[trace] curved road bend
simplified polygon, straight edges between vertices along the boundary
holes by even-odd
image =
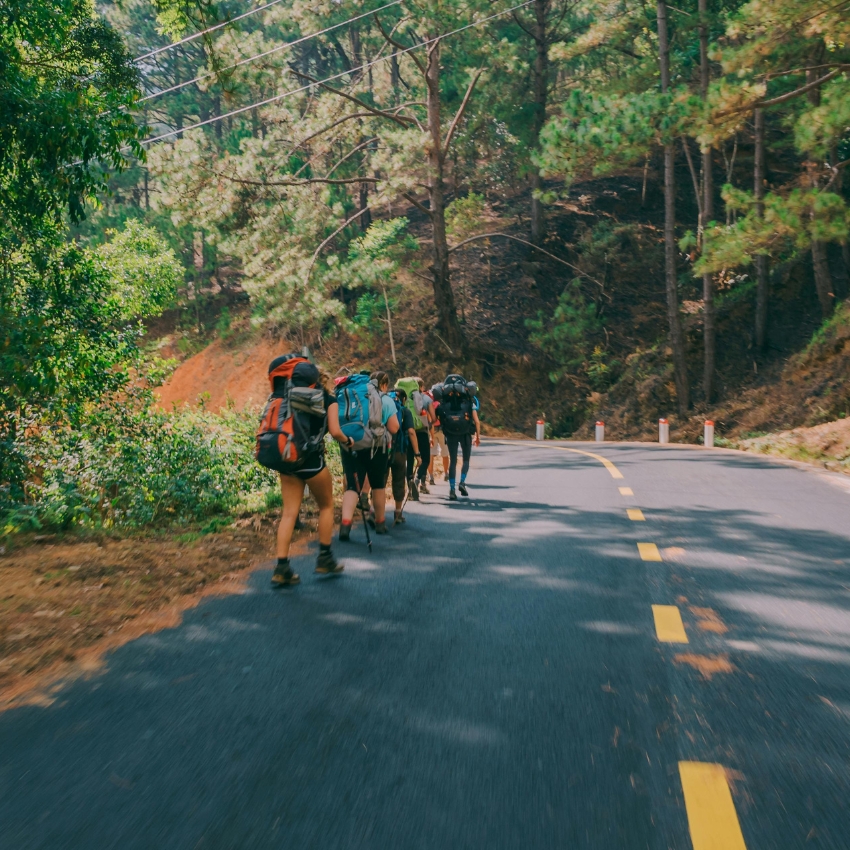
[[[0,715],[0,842],[2,848],[489,848],[691,848],[847,848],[850,844],[850,498],[842,479],[735,453],[637,444],[488,444],[474,454],[470,499],[450,505],[445,484],[408,509],[408,526],[376,541],[370,556],[356,527],[341,579],[314,579],[311,559],[300,559],[303,584],[294,591],[271,592],[268,569],[255,572],[248,595],[207,600],[176,629],[143,638],[114,652],[103,676],[66,686],[53,706],[16,708]]]

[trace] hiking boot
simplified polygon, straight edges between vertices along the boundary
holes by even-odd
[[[374,529],[377,534],[387,534],[388,532],[386,521],[379,522],[381,523],[376,522],[374,525]]]
[[[448,482],[449,481],[449,477],[448,473],[444,473],[443,480],[444,482]]]
[[[419,492],[425,494],[430,494],[430,490],[428,488],[425,480],[424,479],[419,482]]]
[[[410,495],[410,501],[419,501],[419,489],[415,479],[409,479],[408,484]]]
[[[340,542],[346,542],[350,540],[351,524],[341,524],[340,527],[338,538]]]
[[[434,486],[435,484],[435,480],[433,475],[430,475],[429,478],[429,482],[431,486]]]
[[[455,489],[450,489],[449,496],[449,500],[452,501],[457,501],[458,499]]]
[[[368,494],[364,493],[360,493],[358,500],[358,508],[362,511],[369,511],[370,507]]]
[[[276,589],[296,585],[300,583],[300,576],[292,571],[291,566],[286,566],[278,565],[275,570],[271,579],[271,586]]]
[[[463,496],[467,497],[469,495],[466,487],[464,483],[462,482],[461,482],[458,487],[459,493]]]
[[[320,551],[317,560],[315,572],[322,574],[336,574],[341,573],[344,569],[344,564],[337,562],[330,550],[326,551]]]
[[[399,524],[406,523],[406,519],[403,515],[402,511],[395,511],[394,518],[394,525]]]

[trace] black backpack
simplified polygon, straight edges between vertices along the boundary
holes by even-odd
[[[445,434],[458,436],[471,435],[476,431],[472,415],[473,409],[473,397],[468,384],[462,375],[452,374],[445,379],[439,392],[440,402],[438,413],[441,425]]]

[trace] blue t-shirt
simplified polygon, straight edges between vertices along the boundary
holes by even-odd
[[[387,426],[389,419],[393,417],[397,419],[396,408],[395,401],[386,394],[382,394],[381,398],[382,400],[382,424]]]

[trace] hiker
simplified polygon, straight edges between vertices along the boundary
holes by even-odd
[[[326,432],[343,445],[351,442],[339,426],[337,401],[331,390],[331,380],[306,358],[290,354],[273,359],[268,370],[272,393],[264,411],[257,437],[256,457],[260,464],[279,472],[283,508],[277,536],[277,562],[271,581],[274,588],[297,585],[301,578],[292,569],[289,558],[291,541],[305,491],[305,481],[319,508],[318,532],[319,550],[315,571],[321,574],[337,574],[343,571],[344,565],[336,561],[330,548],[334,521],[333,482],[324,457],[324,436]]]
[[[349,447],[343,446],[341,457],[345,480],[339,541],[349,541],[353,518],[360,496],[367,481],[371,490],[376,534],[388,533],[385,516],[386,502],[386,482],[388,470],[390,444],[399,427],[394,400],[385,395],[389,388],[389,377],[386,372],[378,371],[370,377],[362,374],[351,376],[337,386],[336,397],[339,404],[340,429],[354,440]]]
[[[408,446],[412,450],[414,458],[420,458],[420,453],[417,436],[414,426],[412,414],[406,406],[407,394],[403,389],[399,388],[390,391],[389,396],[396,401],[396,411],[401,420],[401,427],[394,438],[391,465],[392,494],[395,505],[394,518],[394,524],[400,524],[406,522],[403,513],[408,460]]]
[[[472,445],[480,446],[480,421],[478,415],[475,394],[477,387],[473,382],[468,382],[459,374],[449,374],[441,386],[435,387],[435,398],[440,402],[438,410],[448,449],[450,462],[448,471],[450,488],[449,500],[457,501],[456,484],[457,452],[460,446],[463,459],[460,482],[457,488],[462,496],[469,496],[465,483],[469,468]]]
[[[429,469],[430,481],[431,486],[435,484],[434,473],[437,458],[441,460],[443,469],[443,479],[446,483],[449,479],[449,455],[444,433],[439,418],[438,409],[440,403],[434,397],[433,388],[426,393],[432,400],[432,407],[434,414],[434,420],[432,430],[433,442],[431,458]]]
[[[419,377],[409,377],[396,380],[396,389],[403,389],[407,397],[406,407],[411,413],[417,438],[417,443],[421,456],[418,468],[415,467],[416,460],[409,444],[408,459],[407,474],[411,500],[418,501],[420,492],[428,494],[426,478],[430,461],[431,427],[433,417],[431,401],[423,392],[424,382]]]

